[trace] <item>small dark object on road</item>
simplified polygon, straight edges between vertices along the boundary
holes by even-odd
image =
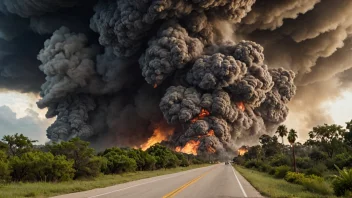
[[[228,165],[229,163],[230,162],[225,162],[225,165]]]

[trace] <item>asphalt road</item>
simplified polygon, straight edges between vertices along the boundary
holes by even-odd
[[[145,179],[117,185],[105,188],[96,189],[88,191],[58,196],[55,198],[115,198],[119,197],[128,198],[166,198],[170,197],[181,198],[208,198],[243,197],[263,197],[234,169],[233,169],[231,165],[218,164],[212,166],[166,175]]]

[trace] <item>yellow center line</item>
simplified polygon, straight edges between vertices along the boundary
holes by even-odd
[[[217,167],[218,166],[211,168],[211,169],[199,176],[191,180],[185,184],[173,191],[163,196],[163,198],[169,198],[173,197],[178,194],[183,190],[187,188],[188,187],[202,178],[210,172],[215,168]]]

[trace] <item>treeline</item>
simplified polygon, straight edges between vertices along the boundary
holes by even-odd
[[[103,152],[97,153],[94,149],[89,147],[89,143],[76,138],[69,140],[71,141],[50,144],[39,146],[33,145],[37,141],[33,141],[21,134],[4,136],[0,144],[0,182],[35,182],[39,181],[50,182],[66,181],[74,179],[86,178],[99,176],[101,174],[118,174],[127,172],[156,170],[165,168],[173,168],[179,166],[187,167],[191,164],[201,164],[206,162],[196,156],[181,153],[177,153],[162,145],[157,144],[144,151],[139,149],[125,148],[119,148],[115,147],[107,149]]]
[[[260,145],[250,146],[252,147],[242,146],[249,151],[242,156],[238,156],[234,158],[234,162],[247,168],[251,168],[271,174],[278,178],[285,178],[287,181],[303,185],[309,190],[323,194],[329,194],[328,185],[332,186],[336,195],[341,195],[352,196],[352,121],[347,123],[346,128],[338,125],[325,125],[314,127],[309,133],[309,139],[303,143],[295,142],[297,138],[297,133],[293,130],[288,131],[284,125],[279,126],[276,132],[279,136],[275,136],[262,135],[259,139]],[[286,135],[290,145],[284,145],[284,138]],[[279,137],[283,140],[279,143]]]

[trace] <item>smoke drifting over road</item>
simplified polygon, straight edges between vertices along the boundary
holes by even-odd
[[[287,104],[294,98],[290,105],[298,112],[300,102],[305,99],[314,113],[319,112],[319,101],[313,101],[309,94],[305,95],[301,90],[312,91],[332,78],[346,82],[343,86],[347,86],[350,79],[340,73],[351,68],[349,52],[351,45],[352,1],[342,0],[331,5],[328,0],[269,0],[128,0],[89,0],[61,1],[38,0],[26,1],[0,0],[0,69],[0,88],[25,92],[40,92],[41,100],[37,102],[38,108],[48,108],[47,117],[56,117],[56,122],[47,129],[47,136],[53,141],[67,140],[76,136],[90,141],[96,146],[105,147],[114,145],[125,146],[144,146],[149,138],[158,137],[176,150],[191,153],[211,153],[220,154],[224,151],[232,152],[237,146],[235,141],[248,141],[262,134],[271,132],[273,128],[286,120],[289,110]],[[339,91],[337,82],[335,86],[326,87]],[[327,99],[325,93],[319,100]]]

